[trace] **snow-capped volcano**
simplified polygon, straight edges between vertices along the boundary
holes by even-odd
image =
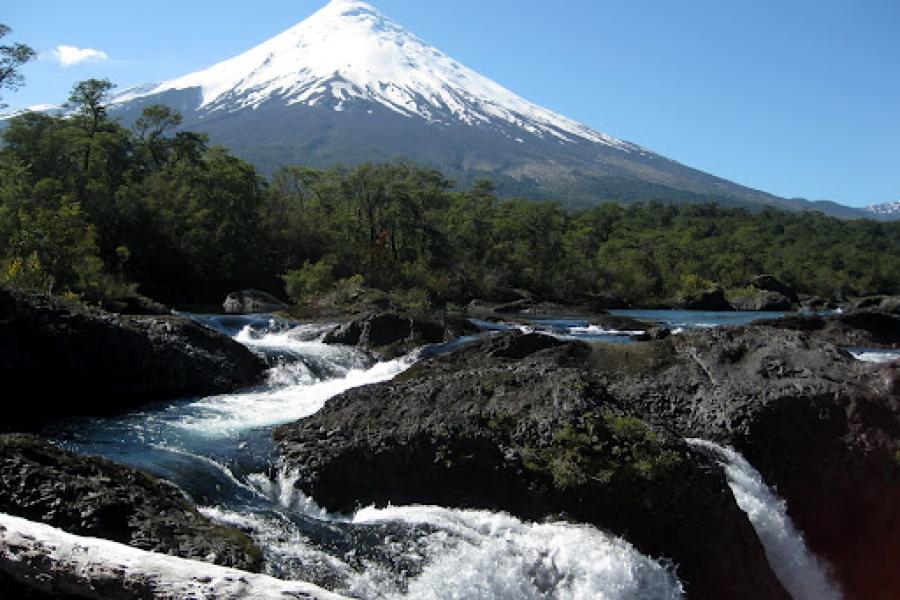
[[[207,132],[214,143],[225,145],[266,172],[291,163],[318,167],[402,158],[435,167],[462,184],[486,177],[493,180],[502,194],[557,199],[581,207],[609,200],[715,201],[726,204],[773,205],[796,209],[813,208],[847,216],[846,207],[780,198],[703,173],[533,104],[444,54],[360,0],[334,0],[299,24],[237,56],[203,70],[167,82],[133,87],[114,96],[112,112],[128,124],[149,104],[164,103],[184,114],[183,128]]]
[[[203,91],[200,109],[211,111],[257,108],[268,100],[277,99],[287,104],[324,105],[341,112],[351,100],[374,102],[404,116],[418,116],[430,122],[513,126],[538,136],[548,135],[567,141],[574,137],[630,151],[636,147],[533,104],[466,67],[416,37],[366,3],[358,0],[334,0],[306,20],[243,54],[203,70],[159,85],[150,93],[197,88]]]
[[[867,211],[887,220],[895,220],[900,219],[900,201],[871,205],[866,208]]]

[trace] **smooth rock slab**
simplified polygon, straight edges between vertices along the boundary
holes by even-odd
[[[271,577],[140,550],[111,541],[75,536],[49,526],[0,513],[0,572],[7,580],[0,579],[0,592],[11,598],[34,591],[43,597],[72,597],[103,600],[182,600],[188,598],[202,598],[206,600],[271,599],[346,600],[342,597],[308,583],[283,581]]]

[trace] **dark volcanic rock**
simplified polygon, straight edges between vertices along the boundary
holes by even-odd
[[[786,501],[790,514],[814,551],[831,565],[849,599],[900,598],[900,415],[900,376],[897,365],[881,366],[857,362],[840,346],[898,343],[897,317],[874,313],[854,313],[826,319],[796,315],[743,327],[697,331],[639,344],[582,344],[511,333],[491,337],[445,356],[418,364],[390,383],[350,391],[333,400],[317,415],[276,431],[277,448],[284,461],[301,471],[300,487],[331,509],[347,510],[364,503],[430,503],[503,509],[529,519],[558,513],[621,533],[642,551],[675,559],[692,598],[784,597],[761,556],[755,537],[724,486],[719,472],[684,446],[683,437],[700,437],[738,448]]]
[[[145,401],[225,392],[256,383],[261,379],[265,366],[261,359],[233,340],[182,317],[170,316],[121,316],[45,296],[17,294],[0,289],[0,379],[3,383],[5,397],[16,399],[39,398],[33,402],[17,402],[17,411],[7,410],[0,430],[28,426],[61,416],[103,414],[127,410]]]
[[[741,311],[790,311],[797,304],[787,296],[777,291],[756,290],[752,293],[745,293],[731,299],[731,303],[734,309]]]
[[[773,329],[793,330],[806,332],[819,341],[825,341],[841,346],[895,347],[900,345],[900,316],[876,312],[864,311],[841,314],[826,318],[820,316],[798,315],[790,315],[779,319],[758,321],[757,326]]]
[[[262,554],[244,533],[212,522],[194,509],[173,485],[132,469],[99,458],[83,456],[62,450],[35,436],[19,434],[0,435],[0,512],[48,524],[77,535],[108,539],[146,550],[205,561],[244,570],[259,571],[262,564]]]
[[[223,308],[227,314],[241,314],[264,313],[281,311],[289,308],[287,304],[283,302],[269,293],[257,290],[241,290],[229,294],[223,304]]]
[[[665,339],[671,336],[672,332],[668,328],[662,327],[652,327],[643,333],[633,336],[636,341],[648,341]]]
[[[121,298],[104,300],[101,307],[106,311],[125,315],[170,315],[172,311],[164,305],[148,297],[138,294],[131,294]]]
[[[843,344],[871,335],[871,331],[852,331],[850,322],[873,327],[867,319],[841,317],[832,319],[794,317],[741,328],[694,332],[631,348],[597,347],[591,357],[592,369],[608,392],[621,401],[636,407],[649,422],[673,428],[682,435],[709,439],[737,447],[779,492],[813,551],[830,562],[849,599],[900,598],[900,576],[894,566],[900,561],[900,405],[896,380],[896,368],[867,365],[856,361],[832,343],[844,330],[852,333]]]
[[[893,296],[877,295],[875,296],[869,296],[858,298],[848,303],[846,308],[850,311],[869,311],[886,313],[890,313],[896,315],[900,315],[900,296]]]
[[[451,354],[423,362],[390,383],[352,390],[332,400],[315,416],[278,429],[275,435],[281,460],[301,473],[298,485],[328,509],[348,511],[361,504],[420,503],[505,510],[529,520],[555,515],[594,524],[624,536],[646,554],[673,558],[692,598],[787,598],[768,566],[761,546],[744,513],[739,510],[719,468],[662,427],[653,427],[634,415],[632,407],[611,395],[589,368],[594,351],[588,344],[564,342],[548,336],[510,332],[486,338]]]
[[[774,292],[788,299],[792,305],[800,304],[800,300],[795,290],[771,275],[760,275],[752,278],[749,283],[752,287],[762,291]]]
[[[611,315],[597,315],[591,319],[591,324],[609,330],[624,331],[641,331],[648,332],[655,329],[660,329],[658,323],[643,320],[625,316]]]
[[[323,341],[327,344],[338,344],[363,347],[390,358],[404,355],[418,347],[428,344],[442,343],[463,335],[477,332],[477,328],[466,319],[457,317],[447,316],[439,318],[410,316],[396,313],[378,313],[340,326],[326,335]]]
[[[682,298],[678,303],[678,308],[685,310],[720,311],[733,311],[734,309],[727,300],[723,289],[719,287],[715,289],[696,293],[690,296]]]
[[[588,310],[595,312],[601,312],[607,310],[625,309],[630,308],[629,304],[620,298],[611,294],[592,294],[584,297],[584,303]]]

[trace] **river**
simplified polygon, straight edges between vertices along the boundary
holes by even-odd
[[[308,581],[348,596],[369,599],[407,598],[438,599],[666,599],[683,597],[683,588],[670,564],[641,554],[627,542],[589,526],[562,523],[526,523],[505,514],[425,506],[361,507],[354,514],[329,514],[293,487],[295,477],[272,460],[272,428],[316,413],[329,399],[350,388],[390,380],[424,356],[454,348],[468,339],[419,351],[396,360],[378,362],[359,349],[325,345],[319,341],[328,326],[290,323],[262,315],[241,317],[192,314],[195,320],[229,335],[267,358],[270,368],[265,385],[233,394],[157,403],[117,418],[69,420],[46,429],[45,435],[66,448],[131,465],[172,481],[212,518],[247,530],[264,551],[267,573],[283,579]],[[581,319],[539,319],[527,326],[568,338],[630,342],[629,332],[604,331]],[[749,322],[753,318],[776,316],[756,313],[688,313],[644,314],[628,311],[627,316],[658,319],[677,329]],[[778,511],[777,497],[773,494],[760,500],[764,511]],[[798,534],[790,531],[773,543],[803,544]],[[521,325],[484,324],[490,330]],[[798,569],[819,569],[813,560]],[[739,457],[725,455],[724,461],[734,465]],[[814,574],[800,581],[826,581]]]

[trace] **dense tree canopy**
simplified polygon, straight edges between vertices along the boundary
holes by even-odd
[[[554,203],[497,198],[490,182],[478,182],[469,189],[459,190],[439,172],[405,163],[374,164],[320,170],[287,166],[265,182],[249,164],[208,143],[205,135],[179,130],[181,116],[165,106],[148,106],[131,131],[108,116],[105,97],[114,86],[107,80],[87,80],[73,88],[70,117],[27,114],[12,119],[3,134],[4,145],[0,155],[0,283],[74,293],[91,300],[139,291],[169,302],[215,301],[232,288],[260,287],[302,299],[350,281],[388,290],[416,304],[461,304],[475,297],[497,298],[510,288],[526,288],[550,298],[572,301],[593,293],[613,293],[638,305],[658,302],[709,283],[740,289],[754,274],[771,273],[801,291],[830,298],[870,292],[900,293],[900,223],[837,220],[815,213],[759,212],[708,205],[655,204],[627,206],[604,202],[588,210],[569,212]]]

